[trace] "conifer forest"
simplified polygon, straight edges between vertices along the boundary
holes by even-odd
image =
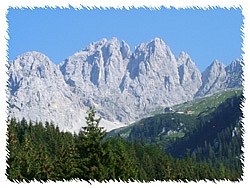
[[[79,133],[73,133],[60,131],[57,125],[48,122],[44,123],[28,121],[25,119],[19,120],[12,118],[7,121],[7,150],[8,150],[6,175],[10,181],[17,182],[29,182],[34,180],[42,182],[51,181],[67,181],[76,179],[83,181],[89,181],[93,180],[101,182],[105,182],[113,180],[127,182],[131,181],[148,182],[157,180],[164,181],[182,181],[186,182],[203,180],[210,181],[220,180],[241,181],[243,177],[243,154],[242,127],[240,120],[242,113],[239,107],[242,100],[242,96],[233,96],[225,101],[214,111],[206,115],[197,116],[168,113],[147,118],[136,124],[131,128],[129,134],[125,137],[120,133],[116,133],[111,135],[98,125],[102,119],[96,116],[94,108],[90,107],[86,118],[87,126],[82,128]],[[189,125],[187,132],[178,132],[170,136],[158,133],[165,129],[163,125],[175,126],[171,118],[176,120],[182,117],[182,121]]]

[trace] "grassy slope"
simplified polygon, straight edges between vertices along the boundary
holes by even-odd
[[[242,94],[242,89],[230,89],[232,90],[222,91],[215,94],[199,98],[195,99],[195,100],[178,105],[174,106],[173,109],[177,112],[182,112],[193,111],[193,114],[197,116],[200,115],[205,115],[212,112],[213,111],[222,103],[228,98],[235,95],[235,94],[238,96]]]

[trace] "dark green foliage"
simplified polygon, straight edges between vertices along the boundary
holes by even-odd
[[[197,126],[197,121],[195,117],[190,115],[174,113],[169,113],[165,114],[160,114],[149,118],[143,119],[139,122],[135,123],[131,128],[131,130],[127,138],[128,140],[132,141],[135,139],[139,141],[142,141],[148,144],[152,143],[156,143],[160,145],[165,148],[166,148],[173,144],[178,139],[183,137],[188,133],[192,132]]]
[[[234,96],[229,98],[223,103],[213,112],[206,116],[198,117],[198,128],[192,132],[188,133],[183,139],[179,140],[166,149],[166,152],[171,153],[173,156],[178,157],[184,156],[186,148],[188,148],[190,153],[193,153],[196,157],[198,161],[203,161],[208,159],[212,161],[212,165],[216,166],[217,162],[223,163],[226,167],[239,172],[242,173],[242,164],[240,160],[240,156],[242,155],[241,147],[243,147],[242,137],[242,126],[240,120],[242,113],[240,109],[241,96]]]
[[[133,148],[131,143],[123,140],[122,138],[118,136],[119,137],[113,138],[109,138],[107,141],[111,148],[112,145],[111,151],[112,153],[112,158],[110,162],[113,167],[112,179],[116,179],[120,180],[127,181],[131,180],[137,177],[137,170],[138,172],[137,165],[137,160],[135,156],[135,152],[129,152],[134,149]]]
[[[180,181],[216,180],[227,179],[233,181],[240,181],[242,173],[242,165],[240,161],[242,141],[241,138],[241,126],[239,120],[241,114],[235,106],[239,105],[239,98],[232,98],[222,105],[209,116],[203,116],[198,118],[181,114],[170,114],[159,115],[154,118],[145,119],[132,129],[126,140],[120,135],[111,137],[107,137],[106,131],[99,127],[100,118],[95,118],[95,112],[93,108],[90,109],[86,118],[87,126],[82,128],[79,134],[72,134],[68,132],[62,132],[51,123],[46,123],[45,126],[41,123],[27,123],[25,119],[19,122],[13,118],[7,122],[8,128],[8,143],[7,148],[9,152],[7,160],[8,167],[6,173],[9,180],[14,181],[29,181],[33,180],[44,181],[50,180],[55,181],[71,180],[75,178],[88,181],[93,180],[101,181],[112,180],[132,181],[136,180],[149,182],[154,180],[169,181],[169,180]],[[173,134],[166,138],[162,132],[165,126],[166,131],[173,130],[179,130],[183,123],[187,128],[182,132],[184,135]],[[217,118],[228,113],[232,116],[223,122]],[[211,130],[211,125],[216,125],[216,128]],[[202,138],[196,136],[198,132]],[[232,137],[232,130],[235,135]],[[166,151],[171,154],[166,155]]]

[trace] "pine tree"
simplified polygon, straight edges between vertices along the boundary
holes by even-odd
[[[108,177],[108,168],[105,167],[107,161],[108,153],[108,147],[107,143],[104,143],[103,140],[107,133],[106,132],[103,127],[99,127],[99,125],[101,118],[95,119],[95,112],[92,106],[89,110],[88,112],[88,116],[86,117],[87,127],[82,127],[82,129],[79,134],[77,146],[80,154],[80,162],[79,167],[81,171],[79,179],[90,180],[95,180],[102,181]]]

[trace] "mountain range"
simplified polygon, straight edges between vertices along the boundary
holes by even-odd
[[[86,125],[85,122],[86,112],[90,105],[94,107],[98,116],[102,117],[101,125],[105,127],[108,131],[131,123],[149,115],[154,111],[192,100],[196,98],[231,88],[242,88],[242,60],[238,59],[233,60],[231,64],[227,66],[216,60],[201,73],[191,58],[186,52],[181,52],[176,58],[163,40],[156,38],[148,42],[140,44],[136,47],[134,52],[131,52],[129,45],[124,41],[119,42],[118,38],[113,38],[109,40],[105,39],[92,43],[87,47],[77,52],[63,61],[58,65],[54,64],[48,57],[41,53],[37,52],[28,52],[19,56],[8,63],[8,103],[9,107],[8,112],[9,117],[15,117],[19,119],[25,118],[32,121],[53,122],[58,125],[61,130],[74,132],[78,132],[81,127]]]

